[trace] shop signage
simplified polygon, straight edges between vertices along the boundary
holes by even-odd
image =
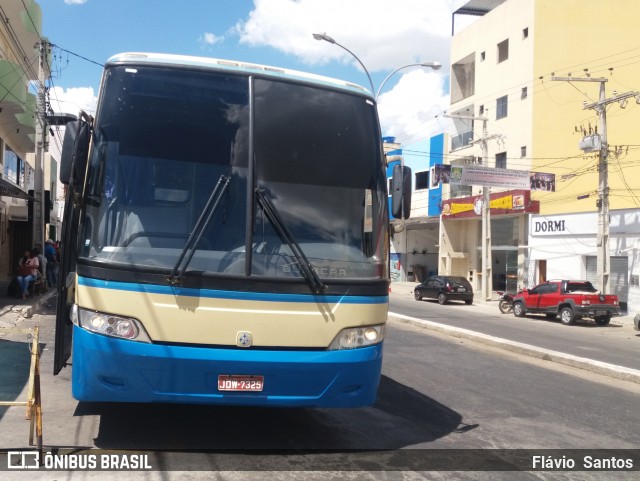
[[[430,175],[431,183],[430,187],[434,188],[443,183],[447,183],[459,185],[471,185],[517,189],[524,189],[548,191],[555,191],[555,174],[548,173],[496,168],[491,168],[479,165],[459,165],[437,164],[432,166]]]
[[[25,201],[17,201],[7,206],[7,219],[11,221],[28,222],[28,207]]]
[[[533,227],[534,233],[547,233],[545,232],[554,233],[564,233],[566,230],[565,220],[563,219],[561,220],[548,220],[544,221],[537,220],[533,222]]]
[[[530,186],[531,190],[550,191],[555,193],[555,186],[556,182],[555,178],[555,174],[551,173],[534,172],[530,172]]]
[[[597,228],[597,213],[580,213],[578,214],[571,214],[547,216],[532,216],[530,220],[530,236],[536,236],[578,235],[589,235],[594,234]]]
[[[494,168],[477,165],[467,165],[463,166],[451,166],[450,184],[456,184],[495,187],[518,189],[529,189],[531,184],[529,171],[508,169]]]
[[[598,216],[597,212],[586,212],[582,213],[574,213],[551,215],[547,216],[541,215],[532,215],[530,219],[529,229],[530,236],[534,237],[567,236],[592,236],[597,234],[598,224]],[[637,237],[640,233],[640,213],[635,209],[627,209],[616,211],[610,211],[609,224],[609,230],[611,235],[627,235]]]
[[[0,178],[0,196],[4,196],[25,199],[29,199],[28,194],[16,185],[12,183]]]
[[[539,212],[539,201],[531,200],[529,190],[513,190],[490,195],[490,209],[491,215],[530,213],[535,213]],[[453,217],[476,217],[482,215],[483,200],[483,196],[475,196],[448,200],[443,202],[442,211],[442,216]]]

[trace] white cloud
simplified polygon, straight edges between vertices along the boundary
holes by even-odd
[[[319,65],[334,61],[353,64],[355,68],[360,68],[349,53],[335,45],[313,39],[312,33],[325,33],[356,54],[370,72],[389,72],[400,66],[418,62],[437,61],[444,65],[438,73],[423,74],[407,71],[396,74],[401,81],[384,99],[380,106],[383,131],[384,135],[395,135],[399,141],[419,135],[427,136],[425,123],[433,119],[434,113],[448,108],[448,96],[442,91],[443,77],[449,73],[449,48],[451,33],[451,0],[445,0],[318,0],[255,0],[255,5],[247,20],[235,25],[241,43],[254,46],[268,46],[297,57],[308,65]],[[433,79],[429,85],[421,84],[427,79]],[[439,86],[431,85],[439,81]]]
[[[443,117],[443,112],[449,108],[449,94],[444,91],[444,79],[442,75],[426,69],[416,68],[402,76],[398,82],[392,89],[382,92],[378,99],[378,109],[383,131],[383,135],[396,137],[396,141],[406,145],[425,139],[447,130],[451,126],[451,121]]]
[[[219,36],[209,32],[205,32],[200,39],[200,42],[207,46],[211,46],[221,42],[224,40],[224,36]]]
[[[65,91],[62,87],[53,87],[49,93],[51,108],[57,113],[69,113],[77,115],[81,109],[92,115],[96,113],[97,98],[92,87],[69,88]]]
[[[357,54],[370,71],[385,70],[419,60],[437,60],[443,63],[448,57],[448,45],[450,34],[450,10],[446,0],[396,0],[392,2],[382,0],[255,0],[255,6],[247,20],[236,25],[242,43],[253,45],[267,45],[296,56],[311,64],[339,60],[347,62],[354,62],[353,58],[343,50],[324,42],[313,40],[311,32],[325,32]]]
[[[89,0],[64,0],[64,3],[70,5],[80,5],[85,3]]]

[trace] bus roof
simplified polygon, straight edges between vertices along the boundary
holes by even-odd
[[[363,94],[373,95],[367,89],[359,85],[341,80],[300,71],[245,62],[213,58],[169,54],[134,52],[115,54],[107,60],[107,65],[112,64],[150,64],[169,65],[179,67],[195,67],[249,73],[258,73],[265,76],[293,79],[323,85],[330,86]]]

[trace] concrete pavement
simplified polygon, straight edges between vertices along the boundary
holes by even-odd
[[[49,288],[45,293],[36,295],[25,300],[16,298],[12,296],[7,296],[7,287],[12,279],[0,279],[0,340],[3,336],[3,332],[5,333],[12,328],[17,327],[21,320],[31,318],[33,314],[39,310],[56,292],[54,288]]]

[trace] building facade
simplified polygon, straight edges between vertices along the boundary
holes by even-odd
[[[0,278],[4,280],[13,277],[18,257],[33,244],[33,226],[28,202],[34,197],[28,192],[34,190],[34,158],[37,109],[34,84],[38,81],[39,50],[37,46],[41,42],[42,18],[40,6],[33,0],[3,0],[0,9],[3,20],[0,24],[0,116]],[[55,163],[48,156],[43,161],[46,173],[57,173]],[[50,182],[45,179],[45,190],[51,190]]]
[[[533,285],[545,279],[566,278],[569,271],[573,278],[585,279],[597,286],[597,214],[593,212],[540,215],[531,215],[529,227],[529,270],[528,285]],[[611,293],[618,295],[622,311],[638,312],[640,304],[640,210],[636,209],[611,210],[610,217],[611,249]]]
[[[439,234],[439,217],[441,209],[442,185],[438,183],[433,183],[433,165],[443,163],[444,150],[449,135],[441,134],[430,139],[404,146],[391,142],[392,138],[387,138],[385,144],[387,152],[388,167],[387,176],[390,180],[394,164],[401,163],[412,169],[412,178],[411,218],[403,220],[393,219],[394,233],[391,243],[392,269],[392,281],[421,281],[431,275],[438,273]]]
[[[640,65],[630,59],[634,51],[628,40],[634,38],[636,13],[640,12],[640,4],[631,0],[620,0],[613,9],[597,0],[473,0],[464,4],[455,14],[475,14],[478,20],[452,36],[451,101],[450,114],[455,125],[447,161],[452,165],[480,165],[492,168],[527,171],[531,173],[531,192],[522,211],[505,217],[491,209],[491,262],[494,287],[514,288],[503,283],[503,276],[512,280],[515,262],[515,283],[529,285],[549,277],[584,278],[592,274],[593,263],[601,238],[595,229],[582,230],[580,235],[548,236],[532,230],[540,216],[560,216],[582,214],[574,218],[591,222],[605,196],[612,210],[610,227],[614,227],[617,216],[624,218],[626,232],[636,232],[634,210],[640,208],[640,158],[635,158],[640,151],[636,126],[640,117],[640,83]],[[442,215],[441,234],[453,244],[449,251],[450,263],[439,268],[459,274],[466,269],[468,278],[483,260],[477,257],[480,219],[454,220]],[[619,247],[619,238],[612,232],[610,245],[612,289],[627,301],[630,312],[640,310],[632,289],[637,275],[634,246]],[[468,185],[450,191],[450,200],[467,197],[463,204],[474,204],[481,197],[483,186]],[[608,140],[605,150],[608,160],[602,165],[598,146],[587,148],[593,138]],[[606,98],[606,127],[601,124],[600,102]],[[602,166],[608,170],[609,190],[602,186]],[[571,262],[560,262],[560,249],[575,259]],[[512,189],[491,187],[491,198],[504,192]],[[544,243],[558,241],[560,247],[554,250]],[[624,275],[619,274],[622,264],[629,266]]]

